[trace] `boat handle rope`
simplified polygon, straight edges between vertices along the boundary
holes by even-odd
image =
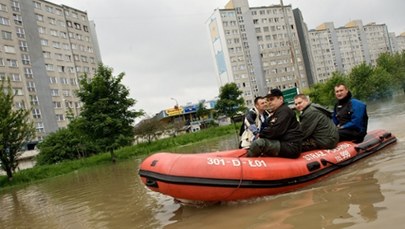
[[[226,199],[227,199],[235,193],[233,192],[236,192],[240,187],[243,181],[243,168],[242,163],[240,157],[241,159],[241,156],[245,155],[243,154],[241,155],[237,157],[236,157],[240,163],[241,164],[240,169],[241,174],[238,186],[230,193]]]

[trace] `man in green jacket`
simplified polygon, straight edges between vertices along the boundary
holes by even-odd
[[[310,103],[309,98],[303,94],[299,94],[294,97],[294,101],[296,109],[301,112],[299,118],[302,131],[303,129],[304,138],[302,147],[302,151],[306,151],[318,149],[328,149],[335,148],[339,140],[339,136],[337,127],[334,124],[331,118]]]

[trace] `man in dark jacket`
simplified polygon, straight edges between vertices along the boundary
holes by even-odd
[[[269,106],[271,114],[262,125],[262,128],[259,134],[259,138],[252,143],[248,152],[248,157],[268,156],[273,157],[278,157],[295,158],[299,157],[301,151],[302,137],[303,135],[294,112],[285,104],[282,92],[278,89],[272,89],[270,93],[266,97],[268,98]]]
[[[300,117],[300,124],[303,131],[303,139],[302,151],[307,151],[317,149],[330,149],[336,147],[339,140],[338,130],[331,118],[310,103],[309,98],[303,94],[299,94],[294,97],[294,101],[296,109],[301,112]]]
[[[334,107],[333,120],[336,125],[337,125],[339,133],[340,141],[347,141],[362,142],[364,138],[367,133],[368,117],[366,108],[366,104],[359,100],[352,98],[351,92],[347,89],[346,85],[342,84],[337,84],[334,89],[335,91],[335,95],[338,101]]]

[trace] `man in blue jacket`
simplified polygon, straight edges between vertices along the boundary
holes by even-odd
[[[333,115],[333,120],[335,124],[338,128],[340,141],[347,141],[362,142],[364,138],[367,133],[368,117],[367,113],[366,104],[359,100],[352,98],[352,94],[344,84],[337,84],[334,88],[336,97],[338,101],[335,105]]]

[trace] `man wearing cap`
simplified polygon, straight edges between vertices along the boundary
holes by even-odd
[[[259,138],[252,143],[248,151],[248,157],[253,157],[264,156],[275,157],[296,158],[300,156],[303,135],[296,117],[295,112],[290,109],[284,102],[283,93],[278,89],[271,89],[270,93],[266,96],[268,99],[268,103],[271,114],[263,124],[259,134]]]

